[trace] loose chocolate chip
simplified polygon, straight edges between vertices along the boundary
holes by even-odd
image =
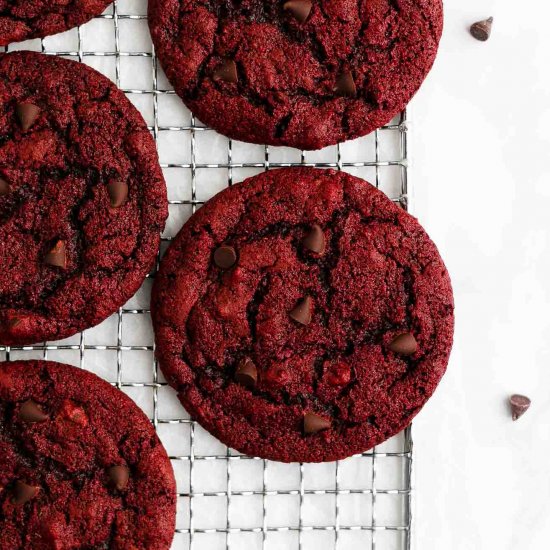
[[[483,21],[479,21],[471,25],[470,30],[471,35],[476,39],[480,41],[487,41],[491,34],[492,27],[493,21],[493,16]]]
[[[29,423],[38,423],[46,421],[49,417],[43,411],[37,403],[31,399],[23,403],[20,408],[19,412],[19,416],[22,421]]]
[[[235,250],[232,246],[222,245],[215,250],[214,255],[214,261],[216,265],[222,269],[228,269],[234,266],[237,260],[237,255]]]
[[[357,91],[356,85],[352,75],[350,71],[345,71],[338,76],[334,89],[337,94],[344,97],[356,97]]]
[[[64,269],[66,269],[66,246],[64,240],[58,240],[52,248],[45,256],[44,260],[46,264]]]
[[[214,81],[222,81],[230,83],[237,83],[238,81],[237,67],[235,61],[228,59],[224,59],[221,63],[214,71],[212,76]]]
[[[255,386],[257,382],[257,369],[256,367],[250,358],[245,358],[240,361],[238,365],[235,374],[235,381],[242,385],[246,387],[251,388]]]
[[[3,196],[9,194],[10,190],[10,187],[7,181],[2,178],[0,178],[0,196]]]
[[[39,494],[40,488],[35,486],[31,486],[21,481],[17,481],[14,486],[13,491],[13,502],[17,505],[22,505],[28,502],[33,499]]]
[[[510,404],[512,415],[513,422],[518,419],[527,411],[531,404],[531,400],[527,397],[519,394],[515,394],[510,397]]]
[[[130,473],[128,467],[121,465],[111,467],[106,471],[112,484],[118,491],[122,491],[127,487],[129,479]]]
[[[415,353],[417,349],[417,343],[415,338],[413,334],[409,333],[405,333],[399,335],[393,339],[389,345],[389,349],[393,352],[397,354],[406,356],[411,355]]]
[[[323,254],[326,246],[324,233],[322,229],[319,225],[315,224],[311,228],[307,235],[304,237],[303,242],[304,247],[315,253],[319,254]]]
[[[289,316],[294,320],[299,323],[305,325],[309,325],[311,321],[312,315],[312,299],[309,295],[300,300],[294,309],[289,312]]]
[[[126,201],[128,197],[128,186],[126,182],[120,181],[118,180],[109,182],[107,186],[107,190],[110,198],[111,208],[117,208],[123,205]]]
[[[304,23],[308,18],[310,14],[312,7],[312,2],[308,0],[292,0],[284,3],[283,8],[284,10],[289,12],[299,23]]]
[[[25,132],[29,130],[34,123],[38,117],[40,113],[40,108],[32,103],[19,103],[16,108],[16,113],[18,117],[21,128]]]
[[[303,424],[304,433],[307,435],[314,434],[326,429],[330,428],[331,424],[329,420],[321,416],[314,413],[309,412],[304,415]]]

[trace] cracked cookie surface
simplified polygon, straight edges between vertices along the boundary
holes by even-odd
[[[94,17],[101,14],[113,0],[0,0],[0,46],[4,46],[12,42],[17,42],[33,38],[40,38],[65,31],[85,23]]]
[[[14,345],[64,338],[100,322],[122,306],[137,290],[154,263],[167,213],[166,188],[158,161],[155,144],[140,114],[111,81],[85,65],[63,59],[30,52],[17,52],[0,56],[0,343]]]
[[[200,120],[227,136],[249,142],[315,149],[364,135],[387,123],[403,109],[418,89],[433,64],[442,30],[443,14],[441,0],[267,0],[150,0],[149,5],[149,23],[157,54],[168,78],[179,95]]]
[[[174,533],[176,489],[170,461],[149,420],[127,396],[93,374],[67,365],[44,361],[18,361],[0,364],[0,550],[104,548],[126,550],[168,550]]]
[[[335,460],[365,451],[405,428],[431,395],[445,371],[453,337],[453,298],[449,276],[436,248],[415,219],[366,182],[343,172],[295,168],[269,171],[223,191],[197,211],[174,240],[163,259],[153,288],[152,309],[159,365],[189,413],[222,442],[246,454],[288,462],[311,462]]]

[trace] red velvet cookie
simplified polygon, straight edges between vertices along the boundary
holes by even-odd
[[[40,38],[65,31],[82,24],[103,12],[113,0],[0,0],[0,46],[4,46],[12,42],[16,42],[32,38]]]
[[[225,444],[247,454],[287,462],[296,461],[313,462],[340,459],[366,450],[404,429],[429,398],[446,369],[453,333],[453,300],[450,279],[436,248],[417,221],[367,182],[342,172],[301,168],[269,171],[219,193],[193,216],[172,243],[163,260],[154,286],[152,305],[158,357],[163,372],[189,413]]]
[[[443,25],[442,0],[266,0],[149,0],[149,22],[155,49],[168,78],[187,105],[203,122],[229,137],[250,142],[315,149],[364,135],[387,123],[404,108],[420,86],[434,62]]]
[[[29,52],[17,52],[0,56],[0,344],[28,344],[43,340],[61,339],[98,323],[122,306],[137,290],[154,263],[167,213],[166,189],[153,140],[140,114],[111,81],[85,65],[60,58]]]
[[[175,524],[175,481],[170,461],[151,424],[130,398],[93,374],[67,365],[44,361],[18,361],[0,364],[0,550],[102,548],[114,550],[168,550],[173,537]]]

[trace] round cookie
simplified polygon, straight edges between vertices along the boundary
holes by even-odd
[[[200,120],[227,136],[248,142],[316,149],[364,135],[387,123],[404,108],[420,86],[434,62],[443,26],[442,0],[244,0],[239,2],[215,0],[149,0],[149,23],[156,52],[168,78],[179,95]]]
[[[449,276],[436,248],[416,220],[368,183],[343,172],[298,168],[269,171],[219,193],[190,219],[168,248],[153,287],[152,309],[158,360],[168,382],[177,390],[180,400],[192,416],[221,441],[243,453],[286,462],[312,462],[336,460],[365,451],[406,427],[432,394],[445,371],[453,337],[453,298]]]
[[[126,550],[168,550],[174,534],[176,503],[176,488],[171,463],[149,420],[130,398],[93,374],[70,366],[48,361],[18,361],[0,364],[0,550],[16,550],[27,548],[104,548]]]
[[[112,0],[0,0],[0,46],[5,46],[12,42],[17,42],[33,38],[40,38],[65,31],[85,23],[105,10]]]
[[[29,52],[17,52],[0,56],[0,344],[12,345],[64,338],[100,322],[124,304],[137,290],[154,263],[167,213],[166,189],[153,140],[140,114],[111,81],[86,65],[60,58]]]

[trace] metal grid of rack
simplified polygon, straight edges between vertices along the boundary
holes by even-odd
[[[48,342],[40,345],[0,349],[3,359],[44,358],[73,364],[97,373],[131,396],[150,417],[170,455],[178,483],[178,512],[173,549],[352,550],[407,550],[411,549],[412,443],[411,428],[367,453],[331,464],[282,464],[244,456],[223,446],[188,417],[166,383],[155,361],[148,298],[153,272],[133,299],[102,324],[61,342]],[[11,46],[7,49],[29,49],[82,61],[109,76],[141,111],[157,143],[160,159],[169,189],[170,217],[163,238],[162,252],[185,220],[217,191],[258,172],[279,167],[299,165],[337,168],[370,180],[406,209],[408,204],[407,157],[407,126],[405,113],[370,136],[316,152],[303,152],[286,148],[249,145],[230,140],[203,126],[179,101],[160,69],[147,31],[146,0],[117,0],[105,13],[84,26],[53,37]]]

